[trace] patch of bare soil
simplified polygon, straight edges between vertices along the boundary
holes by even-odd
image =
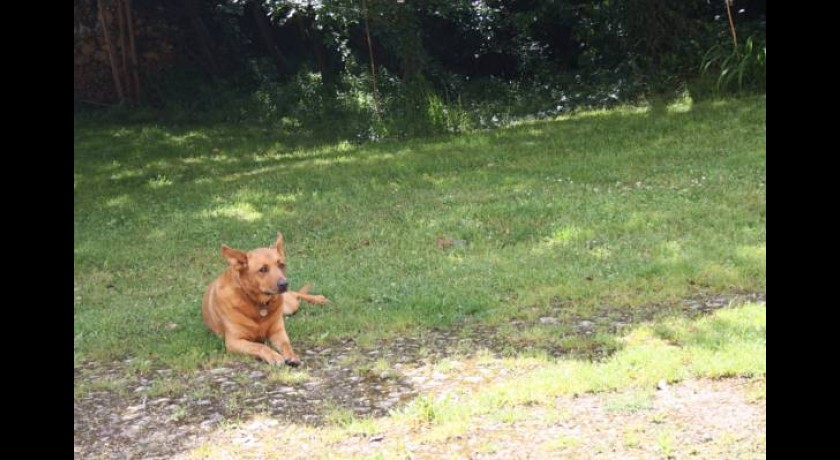
[[[752,396],[752,382],[744,379],[704,380],[682,382],[657,391],[640,406],[623,406],[615,401],[639,398],[632,390],[574,397],[563,396],[550,403],[521,409],[510,421],[493,413],[472,421],[466,432],[440,440],[409,430],[377,434],[366,439],[349,438],[331,448],[331,455],[343,458],[370,456],[391,444],[402,443],[410,458],[531,459],[554,458],[593,459],[766,459],[766,400]]]
[[[380,417],[412,400],[416,395],[503,381],[517,369],[464,368],[456,377],[425,371],[430,363],[484,349],[496,354],[508,345],[494,342],[492,331],[484,331],[471,338],[456,330],[425,331],[422,337],[404,337],[382,343],[374,350],[360,350],[351,340],[307,350],[302,357],[309,378],[299,383],[285,383],[272,377],[265,364],[245,359],[230,365],[179,375],[170,369],[154,369],[141,373],[128,372],[126,362],[80,364],[73,370],[77,388],[86,388],[74,397],[74,458],[165,459],[193,448],[211,436],[221,436],[218,427],[226,421],[244,420],[257,413],[267,417],[279,428],[289,423],[319,427],[331,411],[339,408],[360,416]],[[738,446],[763,441],[765,413],[763,403],[745,404],[741,380],[686,382],[656,393],[652,408],[629,413],[604,409],[605,394],[557,400],[555,409],[570,416],[548,423],[537,414],[512,424],[485,419],[460,438],[444,444],[419,445],[411,449],[413,458],[434,458],[447,453],[476,458],[540,458],[539,453],[549,448],[583,458],[649,458],[659,447],[664,459],[669,450],[707,458],[740,458],[732,455],[704,455],[705,449],[730,442]],[[686,301],[685,312],[708,311],[724,306],[731,298],[716,297]],[[349,455],[365,455],[366,448],[350,445],[336,447]],[[376,441],[354,439],[367,447],[390,440],[386,437]],[[289,458],[302,458],[304,450],[297,446]],[[646,318],[623,318],[611,319],[625,324]],[[667,424],[649,420],[661,411]],[[174,385],[175,391],[160,391],[160,385]],[[639,424],[640,435],[625,431]],[[755,458],[750,450],[744,458]],[[545,411],[544,406],[528,410]],[[383,361],[391,367],[382,370]]]

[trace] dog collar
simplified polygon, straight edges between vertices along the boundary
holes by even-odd
[[[268,312],[268,306],[269,300],[265,302],[260,304],[260,308],[259,313],[261,317],[263,317],[267,316]]]

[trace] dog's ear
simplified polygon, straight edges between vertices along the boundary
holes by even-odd
[[[284,241],[282,233],[278,233],[277,238],[273,246],[281,256],[285,257],[284,248]]]
[[[222,247],[222,254],[226,259],[229,265],[238,269],[242,269],[247,267],[247,254],[244,252],[239,250],[233,249],[223,244]]]

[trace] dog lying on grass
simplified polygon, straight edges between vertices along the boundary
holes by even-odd
[[[273,365],[283,363],[293,366],[300,365],[300,360],[293,350],[285,328],[284,315],[292,315],[299,309],[301,300],[315,304],[324,304],[329,301],[323,295],[310,295],[308,284],[296,292],[289,290],[289,283],[286,274],[286,259],[282,233],[278,235],[273,247],[255,249],[248,252],[233,249],[223,244],[221,251],[229,265],[228,269],[208,286],[202,301],[202,311],[204,322],[209,329],[224,340],[228,351],[253,355]],[[278,349],[279,353],[264,343],[266,339]]]

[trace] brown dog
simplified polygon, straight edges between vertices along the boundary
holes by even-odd
[[[228,351],[254,355],[271,364],[285,363],[292,366],[300,365],[300,360],[293,350],[284,326],[284,315],[294,314],[299,307],[301,300],[322,305],[328,301],[323,295],[308,295],[308,285],[297,292],[289,291],[286,275],[286,260],[282,234],[278,234],[277,239],[272,247],[255,249],[247,253],[222,245],[222,252],[230,267],[208,286],[203,298],[202,311],[206,326],[224,340]],[[278,353],[264,343],[267,338],[282,354]]]

